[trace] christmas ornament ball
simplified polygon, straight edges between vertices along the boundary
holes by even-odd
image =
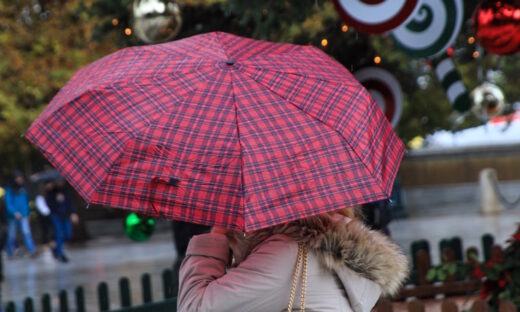
[[[124,224],[125,234],[131,239],[135,241],[144,241],[149,239],[153,233],[155,228],[155,222],[153,218],[140,216],[133,212],[126,217]]]
[[[520,51],[520,0],[508,0],[498,1],[484,0],[479,4],[474,13],[473,18],[473,22],[474,32],[478,42],[487,52],[500,55],[512,54]]]
[[[474,89],[471,95],[473,99],[474,104],[472,108],[472,112],[479,118],[483,120],[487,120],[493,117],[500,115],[504,111],[505,105],[505,100],[504,95],[501,89],[497,86],[490,83],[486,82]]]
[[[181,12],[179,6],[176,2],[169,0],[135,0],[133,4],[133,26],[135,34],[139,39],[148,44],[154,44],[168,41],[174,38],[180,30],[182,22]]]

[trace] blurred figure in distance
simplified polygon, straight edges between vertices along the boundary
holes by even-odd
[[[72,202],[72,198],[64,180],[58,180],[55,184],[54,188],[48,192],[46,200],[51,212],[50,217],[52,222],[55,235],[56,246],[53,250],[54,257],[58,260],[65,263],[69,261],[64,252],[64,243],[72,237],[72,224],[77,224],[79,220],[78,216]]]
[[[12,183],[5,189],[5,200],[7,224],[7,251],[8,259],[12,259],[14,255],[16,239],[17,229],[21,230],[24,239],[25,245],[32,257],[37,255],[33,241],[29,223],[29,213],[30,211],[28,197],[26,189],[24,185],[25,181],[23,174],[19,171],[14,171]]]
[[[53,182],[48,181],[43,184],[39,186],[39,192],[35,199],[35,205],[38,212],[38,215],[40,227],[40,243],[44,245],[48,245],[52,239],[52,229],[53,225],[50,217],[51,211],[47,203],[46,197],[53,190],[54,186]]]

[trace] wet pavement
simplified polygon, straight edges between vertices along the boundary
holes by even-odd
[[[23,258],[4,262],[5,281],[2,286],[4,303],[12,299],[20,306],[26,296],[38,298],[36,304],[38,308],[42,293],[50,293],[53,297],[53,306],[57,308],[57,295],[60,288],[69,290],[69,306],[73,306],[73,297],[70,297],[76,286],[83,286],[89,311],[98,311],[97,292],[97,284],[102,281],[108,281],[112,308],[118,308],[120,300],[118,292],[118,279],[124,275],[130,279],[132,287],[132,303],[137,304],[141,303],[140,280],[142,273],[147,272],[151,274],[153,287],[153,299],[162,299],[161,274],[165,268],[170,268],[176,256],[169,231],[164,231],[153,235],[149,241],[142,243],[133,242],[123,236],[99,237],[83,245],[69,248],[68,253],[71,260],[68,264],[57,263],[49,251],[43,252],[37,259]],[[486,233],[494,235],[496,243],[503,243],[514,231],[520,220],[520,208],[515,208],[496,216],[484,216],[472,211],[464,211],[456,215],[445,214],[438,216],[416,214],[412,217],[393,221],[390,226],[393,239],[408,252],[412,240],[425,239],[430,241],[434,263],[438,261],[438,243],[442,238],[461,237],[464,247],[477,246],[480,250],[480,236]]]
[[[141,284],[141,275],[146,272],[151,275],[152,283],[153,299],[158,300],[163,298],[161,274],[164,269],[170,268],[176,256],[173,246],[170,233],[160,233],[152,236],[148,242],[133,242],[124,237],[110,237],[98,238],[80,246],[74,246],[67,249],[67,254],[70,259],[70,263],[61,263],[56,261],[49,250],[45,250],[37,259],[26,257],[7,261],[4,254],[4,269],[5,279],[2,287],[4,304],[11,300],[16,302],[20,307],[25,297],[37,298],[36,305],[39,311],[40,297],[45,293],[49,293],[53,299],[52,305],[56,309],[58,305],[58,293],[62,288],[69,291],[69,308],[74,306],[73,296],[74,290],[77,286],[84,286],[87,311],[98,311],[97,288],[98,283],[104,281],[108,283],[112,308],[117,308],[121,305],[118,290],[118,279],[124,276],[128,277],[131,284],[132,300],[133,304],[142,303]]]

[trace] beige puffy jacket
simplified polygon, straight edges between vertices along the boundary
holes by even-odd
[[[228,239],[225,235],[212,233],[194,236],[188,246],[186,257],[180,269],[180,282],[178,298],[178,311],[284,311],[288,305],[294,270],[298,252],[298,244],[291,238],[283,234],[272,235],[254,248],[250,254],[238,267],[227,269],[230,258],[230,248]],[[321,234],[309,244],[307,275],[306,311],[344,311],[365,312],[371,310],[382,293],[386,295],[396,292],[407,275],[407,260],[396,245],[380,234],[369,230],[357,222],[350,222],[348,229],[344,226]],[[298,286],[293,310],[298,310],[300,291]]]

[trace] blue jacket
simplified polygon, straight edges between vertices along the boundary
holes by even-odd
[[[26,190],[23,186],[17,190],[15,190],[11,187],[7,187],[5,191],[5,197],[6,211],[7,219],[14,219],[16,212],[20,213],[23,217],[27,217],[30,211],[28,198]]]

